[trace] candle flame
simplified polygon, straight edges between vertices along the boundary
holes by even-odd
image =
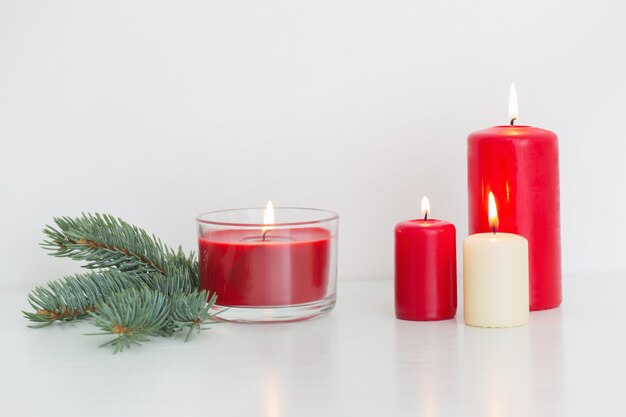
[[[428,198],[425,196],[424,196],[421,201],[421,208],[422,214],[425,220],[426,220],[430,211],[430,206]]]
[[[494,233],[497,229],[499,225],[499,221],[495,199],[493,193],[489,191],[488,202],[488,212],[489,224]]]
[[[510,89],[509,102],[509,108],[508,112],[511,125],[518,119],[519,112],[518,111],[518,102],[516,88],[514,83],[511,83]]]
[[[273,205],[271,199],[267,204],[266,208],[264,209],[263,216],[264,217],[263,222],[264,226],[262,229],[262,233],[265,233],[264,234],[269,231],[274,229],[275,217]]]

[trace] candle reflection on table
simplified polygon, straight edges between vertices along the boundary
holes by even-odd
[[[529,326],[494,331],[490,329],[467,327],[463,330],[464,342],[464,362],[465,368],[464,389],[468,397],[475,399],[474,408],[470,414],[490,417],[511,416],[529,416],[529,405],[533,401],[530,377],[531,362]]]
[[[460,319],[443,322],[417,322],[395,321],[396,379],[392,388],[396,392],[399,409],[421,416],[462,415],[488,417],[523,417],[543,415],[558,417],[563,415],[564,381],[563,369],[564,363],[563,328],[560,308],[533,313],[532,325],[498,330],[463,326]]]
[[[531,378],[533,390],[532,397],[538,400],[532,402],[529,415],[536,416],[549,410],[548,415],[558,417],[566,414],[564,408],[564,359],[564,343],[563,312],[561,307],[556,309],[541,311],[533,313],[533,325],[529,327],[530,331],[530,351],[532,363],[531,372]]]
[[[461,394],[460,389],[460,381],[458,377],[458,368],[462,365],[460,361],[461,355],[459,351],[458,324],[456,320],[432,322],[414,322],[395,320],[395,336],[397,372],[397,393],[401,409],[410,411],[416,415],[425,416],[464,415],[463,405],[455,401],[449,401],[450,398],[459,398]]]
[[[268,370],[267,374],[266,374],[264,383],[265,399],[265,417],[281,417],[282,401],[283,401],[282,396],[284,388],[283,389],[279,374],[276,370]]]
[[[242,345],[247,354],[238,356],[238,360],[263,365],[250,376],[250,380],[258,379],[262,383],[256,384],[254,395],[242,396],[242,401],[249,401],[251,407],[259,407],[252,415],[260,415],[264,417],[282,417],[294,415],[294,411],[304,404],[294,402],[293,398],[302,398],[304,394],[323,391],[334,392],[336,388],[332,369],[339,365],[335,363],[333,353],[337,348],[337,325],[334,317],[330,316],[320,320],[315,320],[296,324],[299,330],[292,331],[280,325],[265,327],[261,334],[256,326],[242,325],[238,324],[236,331]],[[311,371],[311,362],[315,363],[315,369]],[[311,398],[313,404],[318,399]],[[312,360],[303,360],[303,356]],[[245,382],[242,386],[251,386]]]
[[[547,311],[533,313],[533,321],[531,326],[502,330],[494,332],[488,329],[464,328],[466,374],[465,383],[467,397],[477,397],[476,409],[472,410],[475,414],[489,417],[546,415],[557,417],[564,415],[563,402],[564,393],[563,356],[563,334],[561,308]]]

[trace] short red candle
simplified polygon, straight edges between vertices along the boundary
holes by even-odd
[[[488,215],[488,195],[491,190],[496,198],[499,218],[499,231],[519,234],[529,241],[529,270],[530,310],[548,309],[559,306],[562,300],[561,289],[560,201],[558,147],[557,137],[552,131],[526,126],[498,126],[472,133],[468,138],[468,186],[469,208],[469,234],[489,232]]]
[[[399,223],[395,229],[395,302],[396,316],[401,319],[426,321],[433,320],[443,320],[455,317],[457,305],[456,266],[456,231],[454,225],[448,222],[434,219],[430,220],[412,220]]]
[[[270,231],[267,235],[266,240],[262,240],[262,230],[243,230],[239,229],[210,231],[201,236],[199,240],[200,283],[202,288],[218,295],[218,305],[223,306],[275,306],[299,304],[321,300],[326,294],[328,283],[331,233],[326,229],[314,227]]]

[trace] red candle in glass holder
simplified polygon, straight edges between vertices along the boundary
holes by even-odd
[[[488,215],[488,196],[490,191],[499,197],[498,205],[500,226],[499,231],[518,234],[528,239],[529,251],[529,270],[530,310],[539,310],[557,307],[561,304],[561,265],[559,165],[557,136],[552,131],[526,126],[515,126],[514,122],[517,118],[517,100],[515,90],[512,85],[509,109],[511,125],[493,127],[470,134],[468,138],[468,172],[469,234],[489,232]]]
[[[233,209],[205,213],[198,217],[200,287],[217,296],[216,308],[229,307],[219,317],[225,320],[255,322],[300,320],[326,313],[334,307],[336,286],[338,215],[325,210],[298,208],[279,208],[275,211],[270,201],[265,209]],[[258,217],[262,212],[263,222],[259,224]],[[275,215],[280,218],[280,222],[275,222]]]
[[[395,308],[397,317],[406,320],[425,321],[450,319],[455,317],[457,304],[456,265],[456,231],[454,225],[448,222],[434,219],[427,219],[429,210],[428,201],[424,196],[422,203],[424,218],[399,223],[395,229]]]
[[[330,242],[330,232],[321,228],[300,228],[266,233],[262,229],[254,230],[223,230],[205,233],[199,240],[200,282],[202,288],[218,295],[218,303],[223,306],[276,306],[309,303],[323,298],[327,290],[329,266]]]

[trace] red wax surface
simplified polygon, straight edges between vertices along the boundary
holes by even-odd
[[[224,306],[274,306],[300,304],[319,300],[326,296],[328,283],[331,236],[328,230],[321,228],[301,228],[295,229],[270,231],[265,242],[261,241],[262,230],[246,230],[236,229],[209,231],[199,239],[200,280],[201,288],[218,294],[217,304]]]
[[[447,221],[434,220],[412,220],[399,223],[395,229],[395,300],[396,316],[401,319],[426,321],[450,319],[455,317],[457,305],[456,264],[456,231],[454,225]]]
[[[551,131],[525,126],[498,126],[472,133],[468,138],[468,185],[469,207],[469,234],[489,232],[488,215],[488,193],[492,191],[496,201],[499,219],[498,231],[518,234],[525,237],[529,244],[529,260],[530,310],[542,310],[559,306],[562,300],[561,287],[560,201],[558,147],[557,136]]]

